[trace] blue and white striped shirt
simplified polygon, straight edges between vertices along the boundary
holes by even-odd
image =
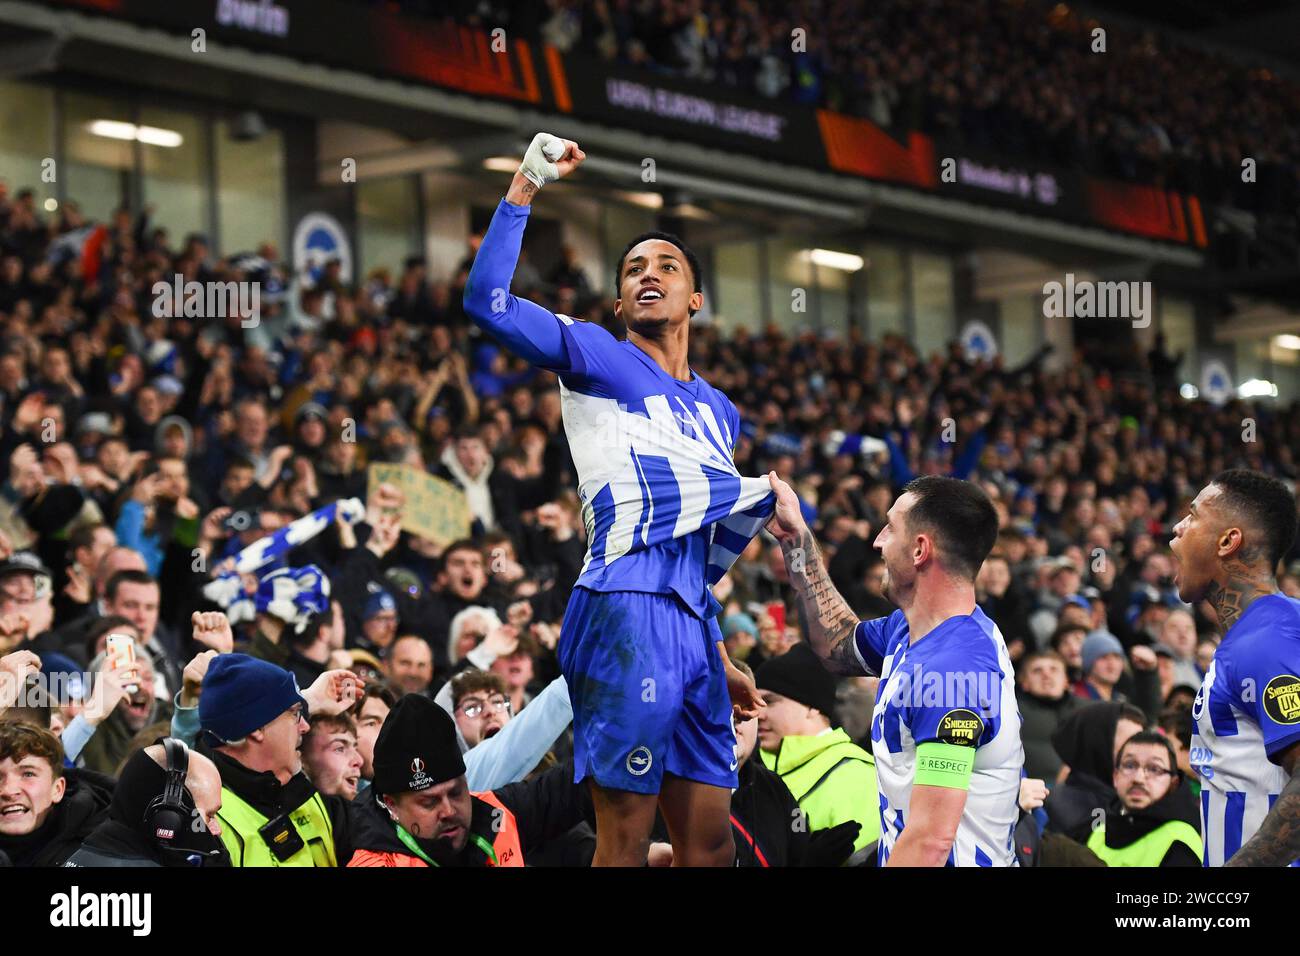
[[[865,671],[880,677],[872,719],[872,749],[877,769],[881,822],[878,863],[885,866],[909,819],[919,745],[935,741],[973,746],[975,753],[967,798],[946,865],[988,867],[1017,865],[1012,837],[1019,817],[1018,800],[1024,757],[1020,733],[1022,723],[1015,694],[1013,669],[1000,629],[977,605],[971,614],[950,617],[914,643],[903,610],[886,617],[860,622],[854,632],[854,650]],[[951,728],[955,719],[971,728],[965,740],[957,741]]]
[[[1202,779],[1201,802],[1205,866],[1222,866],[1253,836],[1287,783],[1287,773],[1276,763],[1282,752],[1300,740],[1300,601],[1276,593],[1255,600],[1228,631],[1217,650],[1194,703],[1190,764]]]
[[[677,594],[693,613],[705,620],[721,610],[711,591],[772,513],[775,498],[766,479],[740,477],[731,457],[741,424],[735,406],[726,396],[693,373],[690,381],[676,380],[633,343],[616,339],[601,326],[573,320],[507,294],[529,209],[502,201],[485,236],[466,286],[465,305],[470,316],[517,354],[559,375],[565,427],[577,474],[589,549],[577,584],[595,590]]]

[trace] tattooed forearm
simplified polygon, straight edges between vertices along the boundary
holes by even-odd
[[[1291,777],[1256,833],[1225,865],[1235,867],[1255,866],[1260,867],[1272,867],[1285,866],[1300,858],[1300,773],[1293,769]]]
[[[829,654],[825,659],[826,668],[833,673],[844,676],[869,676],[870,672],[859,662],[853,646],[853,629],[856,625],[856,618],[853,626],[838,640],[831,645]]]
[[[514,205],[530,205],[537,192],[537,187],[521,173],[516,173],[505,197],[506,201]]]
[[[811,646],[832,672],[844,675],[862,675],[866,673],[853,650],[853,635],[859,619],[833,584],[811,531],[805,529],[799,537],[782,542],[782,547],[791,583],[795,590],[801,619]]]

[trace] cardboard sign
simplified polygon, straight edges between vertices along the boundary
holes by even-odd
[[[385,483],[392,485],[403,493],[405,502],[401,515],[401,526],[404,531],[426,538],[443,547],[469,534],[472,518],[465,494],[452,483],[409,465],[378,463],[368,466],[368,500],[373,498],[379,485]]]

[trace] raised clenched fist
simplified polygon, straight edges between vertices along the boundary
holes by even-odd
[[[233,649],[233,633],[228,617],[222,612],[194,612],[191,619],[193,640],[219,653],[230,653]]]
[[[531,142],[518,171],[539,189],[546,184],[568,175],[585,159],[585,154],[575,142],[563,139],[540,131]]]

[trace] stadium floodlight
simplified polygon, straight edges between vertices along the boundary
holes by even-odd
[[[861,270],[865,264],[864,258],[858,255],[819,248],[805,250],[804,256],[815,265],[835,269],[846,272],[855,272]]]
[[[691,219],[701,221],[714,221],[717,217],[711,211],[679,195],[668,197],[661,197],[663,212],[667,215],[681,219]]]
[[[184,142],[182,134],[174,130],[142,125],[138,126],[128,122],[101,119],[90,122],[87,128],[93,135],[125,141],[138,141],[145,144],[169,148],[177,148]]]
[[[664,207],[664,198],[660,193],[649,191],[631,191],[619,190],[615,194],[618,198],[629,203],[646,209],[657,210]]]
[[[1261,397],[1277,397],[1278,389],[1276,384],[1266,380],[1256,379],[1249,379],[1237,388],[1238,396],[1242,398]]]
[[[136,138],[140,143],[168,148],[178,148],[183,142],[183,135],[177,131],[142,125],[137,128]]]
[[[136,127],[134,123],[101,119],[91,122],[88,126],[89,131],[94,135],[114,139],[130,141],[136,139]]]
[[[1274,337],[1274,344],[1278,347],[1293,350],[1300,350],[1300,335],[1288,334],[1280,334]]]

